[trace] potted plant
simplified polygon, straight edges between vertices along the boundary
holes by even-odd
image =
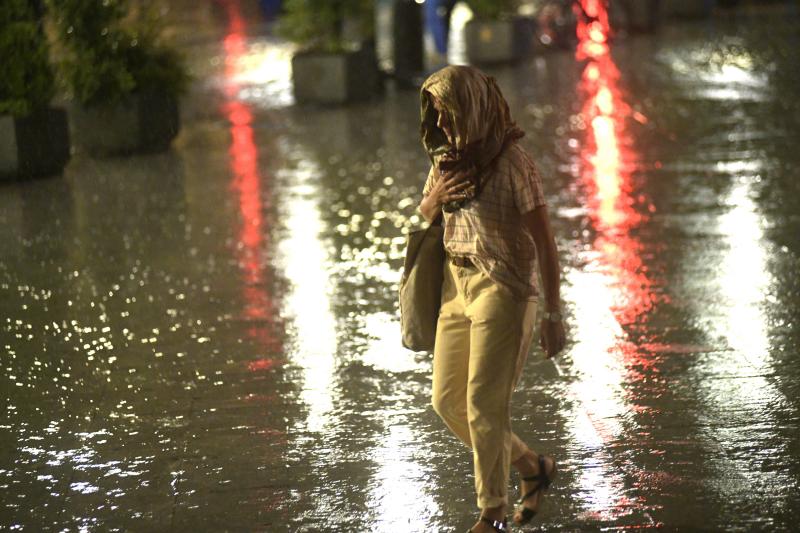
[[[373,0],[287,0],[284,7],[286,11],[280,20],[280,31],[284,37],[299,44],[299,49],[292,59],[292,75],[295,99],[300,103],[311,102],[329,104],[338,104],[372,98],[380,89],[380,81],[374,49],[372,45],[374,12]]]
[[[41,13],[37,13],[28,0],[4,0],[0,5],[0,89],[0,175],[7,177],[27,177],[60,173],[69,159],[70,149],[66,114],[64,110],[52,107],[50,103],[55,91],[54,77],[50,67],[47,41],[41,25]]]
[[[161,29],[152,2],[137,2],[137,9],[132,11],[127,0],[48,0],[54,14],[56,33],[65,53],[60,67],[75,103],[70,114],[73,136],[77,143],[93,154],[108,155],[166,150],[179,130],[179,96],[184,91],[188,78],[178,52],[160,42]]]
[[[518,60],[528,52],[534,39],[533,20],[517,16],[518,0],[468,0],[467,4],[473,13],[473,17],[465,26],[465,33],[466,55],[469,62],[475,64],[509,63]]]

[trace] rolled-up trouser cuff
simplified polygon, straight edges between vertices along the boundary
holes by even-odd
[[[493,496],[495,497],[478,498],[477,503],[478,507],[482,509],[493,508],[503,505],[508,505],[508,500],[507,496],[503,497],[497,496]]]

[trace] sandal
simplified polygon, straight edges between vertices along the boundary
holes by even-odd
[[[538,511],[524,506],[524,501],[538,492],[543,492],[547,491],[550,485],[555,478],[557,471],[557,466],[555,460],[551,457],[543,455],[538,455],[539,473],[535,475],[521,478],[524,481],[530,481],[537,482],[537,486],[529,491],[516,502],[520,505],[515,510],[521,512],[521,521],[515,522],[519,525],[527,523],[535,517]],[[546,469],[545,458],[552,460],[552,468],[549,475]]]
[[[501,533],[507,533],[509,530],[507,524],[507,520],[500,521],[496,520],[492,520],[486,517],[481,516],[480,520],[485,522],[489,524],[496,532]],[[470,528],[466,533],[473,533],[473,530]]]

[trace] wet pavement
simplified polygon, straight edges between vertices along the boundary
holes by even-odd
[[[417,93],[390,91],[383,100],[335,110],[293,106],[287,78],[289,48],[248,24],[245,7],[228,1],[225,9],[187,14],[193,37],[184,43],[196,80],[184,106],[184,129],[170,153],[113,160],[76,155],[63,177],[0,186],[0,344],[3,370],[0,445],[0,529],[35,531],[64,530],[461,531],[475,520],[471,458],[429,407],[431,357],[400,348],[396,296],[405,232],[421,222],[415,210],[428,164],[418,140]],[[555,367],[535,348],[513,402],[514,430],[533,447],[557,456],[562,472],[532,530],[624,529],[789,530],[800,520],[800,178],[799,18],[796,8],[780,6],[667,26],[656,36],[635,36],[615,41],[611,54],[551,51],[515,67],[492,69],[541,167],[562,261],[570,343]]]

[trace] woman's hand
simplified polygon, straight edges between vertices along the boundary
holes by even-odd
[[[420,205],[420,211],[427,222],[431,223],[435,220],[439,213],[442,206],[450,202],[457,201],[464,198],[464,192],[471,184],[464,172],[454,172],[441,177],[435,182],[427,196],[422,201]]]
[[[543,317],[541,324],[541,328],[540,345],[545,353],[545,357],[549,359],[553,357],[563,350],[565,343],[565,328],[561,320],[555,322]]]

